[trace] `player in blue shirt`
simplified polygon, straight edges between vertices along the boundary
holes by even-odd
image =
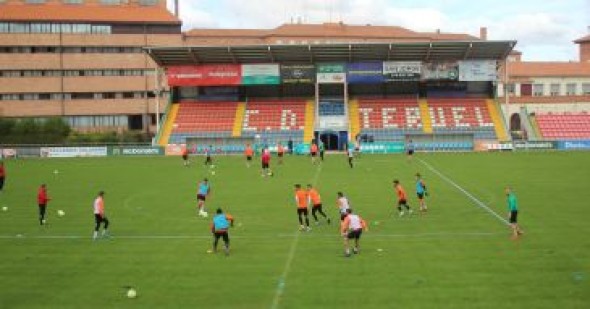
[[[219,238],[222,238],[224,242],[224,251],[226,255],[229,255],[230,249],[230,241],[228,231],[229,227],[233,227],[234,221],[233,217],[228,214],[224,214],[221,208],[216,209],[216,215],[212,218],[211,228],[214,238],[213,245],[213,249],[207,252],[212,253],[216,253],[218,244]]]
[[[204,178],[198,185],[197,195],[198,205],[197,203],[198,209],[198,215],[203,217],[206,216],[205,205],[206,198],[208,197],[211,191],[211,187],[209,182],[207,178]]]
[[[507,197],[508,211],[509,222],[513,232],[512,238],[517,239],[524,232],[520,228],[517,222],[518,210],[518,205],[516,197],[514,193],[511,188],[512,187],[506,186],[505,192]]]
[[[426,185],[422,178],[420,173],[416,173],[416,191],[419,202],[419,207],[420,213],[424,213],[427,212],[427,208],[424,197],[429,195],[428,194],[426,186]]]

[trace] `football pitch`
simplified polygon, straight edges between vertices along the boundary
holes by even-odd
[[[418,154],[411,163],[402,155],[363,155],[350,170],[344,155],[328,155],[321,165],[312,165],[308,157],[287,157],[280,167],[273,156],[274,178],[261,178],[258,157],[248,169],[242,156],[214,157],[215,169],[204,168],[201,157],[195,157],[191,167],[183,167],[179,157],[125,157],[62,159],[24,159],[6,161],[7,177],[5,192],[0,193],[0,205],[9,209],[0,213],[0,308],[590,308],[590,162],[590,153],[530,153],[448,154]],[[344,258],[335,201],[338,190],[346,193],[354,210],[366,220],[370,229],[362,235],[360,254]],[[312,224],[311,232],[298,232],[293,184],[316,184],[332,224]],[[397,217],[392,180],[397,177],[408,192],[410,205],[417,210],[414,173],[420,172],[429,188],[428,214]],[[217,206],[232,214],[236,221],[231,231],[232,255],[206,253],[211,246],[210,219]],[[111,238],[91,240],[94,223],[91,203],[99,190],[105,190],[105,211],[111,222]],[[514,242],[505,221],[507,211],[504,186],[512,185],[519,201],[519,222],[526,235]],[[196,217],[196,185],[206,176],[212,184],[212,194],[207,201],[208,219]],[[37,187],[46,182],[50,200],[47,226],[38,225],[36,199]],[[128,285],[137,289],[137,299],[128,299],[125,293]],[[56,216],[57,209],[66,212],[64,217]]]

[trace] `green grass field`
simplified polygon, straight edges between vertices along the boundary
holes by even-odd
[[[509,227],[418,161],[408,163],[403,155],[361,157],[354,170],[347,167],[344,155],[330,155],[319,169],[304,157],[288,157],[283,166],[275,166],[275,178],[261,179],[257,165],[247,170],[242,157],[216,157],[215,176],[200,165],[201,159],[186,169],[176,157],[49,159],[26,159],[6,162],[8,177],[4,192],[0,194],[0,206],[8,206],[8,211],[0,212],[0,308],[565,308],[590,308],[590,190],[590,153],[498,153],[494,154],[419,154],[417,158],[425,161],[503,217],[507,216],[503,187],[512,184],[519,199],[520,222],[526,234],[519,241],[511,241]],[[361,254],[345,259],[337,224],[313,226],[313,232],[299,233],[293,198],[293,184],[316,181],[328,213],[337,222],[336,191],[345,191],[354,209],[370,223],[370,231],[363,234]],[[213,193],[208,203],[209,214],[221,206],[236,218],[236,226],[231,230],[232,256],[206,254],[211,245],[209,221],[195,216],[196,183],[205,176],[211,178]],[[421,172],[430,188],[428,215],[397,218],[391,181],[399,177],[411,197],[410,204],[416,208],[413,174]],[[91,240],[93,227],[92,202],[98,190],[105,190],[106,213],[111,221],[111,239]],[[36,190],[41,183],[47,183],[50,197],[48,226],[37,225]],[[134,286],[138,292],[138,299],[126,299],[124,286]],[[58,208],[67,212],[63,218],[56,215]]]

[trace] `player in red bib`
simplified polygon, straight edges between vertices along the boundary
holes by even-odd
[[[39,209],[39,221],[40,225],[44,225],[46,222],[45,217],[47,204],[50,199],[47,193],[46,185],[42,184],[39,188],[37,196],[38,205]]]

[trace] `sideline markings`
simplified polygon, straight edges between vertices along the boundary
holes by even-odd
[[[509,222],[490,208],[484,203],[482,202],[473,195],[459,185],[455,182],[443,174],[431,165],[422,159],[418,158],[419,161],[424,165],[431,171],[450,184],[461,192],[474,202],[476,205],[485,210],[496,218],[504,224],[509,226]]]
[[[279,278],[271,306],[271,309],[275,309],[278,308],[280,302],[285,289],[286,281],[287,277],[289,274],[299,240],[301,232],[297,231],[291,244],[289,253],[283,272]],[[311,184],[315,186],[319,177],[322,168],[322,164],[320,162],[313,177]]]

